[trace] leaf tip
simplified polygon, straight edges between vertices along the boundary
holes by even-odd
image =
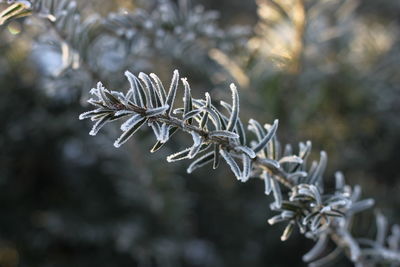
[[[116,140],[113,145],[114,145],[114,147],[118,148],[122,145],[119,143],[119,140]]]

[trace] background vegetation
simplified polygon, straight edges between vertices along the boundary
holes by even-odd
[[[34,19],[15,20],[0,27],[0,266],[294,266],[302,266],[301,257],[313,243],[296,234],[283,244],[279,238],[284,226],[267,226],[270,200],[264,197],[262,182],[237,183],[226,166],[212,172],[203,169],[190,175],[185,172],[186,164],[167,164],[164,157],[181,146],[176,140],[157,154],[147,153],[154,141],[144,132],[117,151],[108,137],[117,137],[117,129],[111,127],[95,138],[88,136],[89,124],[78,120],[78,115],[86,109],[81,104],[99,78],[111,89],[127,88],[123,70],[155,72],[167,80],[175,67],[190,79],[194,96],[201,96],[210,89],[214,98],[227,98],[227,86],[231,81],[239,84],[242,103],[242,119],[253,117],[262,122],[280,118],[279,134],[283,142],[297,143],[302,140],[312,140],[315,152],[322,148],[329,154],[328,175],[339,169],[345,173],[348,183],[361,185],[366,196],[375,198],[378,209],[388,216],[390,223],[399,222],[399,173],[397,167],[400,157],[400,121],[398,117],[400,106],[400,44],[399,39],[400,5],[397,0],[373,1],[295,1],[275,0],[288,16],[274,16],[274,9],[264,1],[192,0],[192,6],[200,4],[220,12],[219,28],[226,32],[234,25],[247,26],[250,31],[225,35],[223,40],[218,40],[209,33],[198,35],[182,47],[182,35],[160,38],[161,45],[128,47],[132,57],[126,66],[112,34],[85,51],[96,51],[84,59],[87,65],[61,67],[63,52],[46,24],[37,23]],[[83,18],[95,12],[103,16],[122,8],[134,10],[140,6],[152,12],[158,1],[77,1]],[[371,214],[366,213],[359,221],[359,231],[373,234],[375,230]],[[341,264],[350,264],[343,258]]]

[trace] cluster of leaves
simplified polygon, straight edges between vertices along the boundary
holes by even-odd
[[[397,251],[392,251],[393,246],[385,248],[382,241],[378,251],[361,248],[361,243],[373,243],[373,241],[358,242],[351,234],[350,225],[354,214],[369,208],[375,203],[372,199],[359,200],[361,192],[359,185],[353,188],[345,184],[342,173],[336,173],[336,187],[334,192],[324,193],[323,176],[327,162],[326,152],[321,152],[320,161],[314,161],[308,167],[307,159],[311,149],[311,142],[300,143],[298,155],[294,154],[291,145],[286,145],[283,151],[276,135],[278,124],[276,119],[272,125],[267,124],[263,127],[254,119],[249,120],[248,129],[255,134],[256,139],[249,142],[239,115],[239,96],[235,85],[231,84],[232,98],[232,105],[222,101],[221,105],[226,109],[226,116],[213,103],[210,96],[207,92],[204,100],[192,98],[190,86],[185,77],[181,79],[184,87],[183,107],[174,107],[179,80],[179,73],[175,70],[168,93],[157,75],[140,73],[138,78],[130,72],[125,73],[131,85],[126,93],[108,90],[100,83],[90,92],[95,96],[87,101],[97,109],[80,114],[80,119],[90,119],[95,122],[90,134],[95,136],[106,123],[124,118],[128,119],[121,125],[122,135],[115,141],[114,146],[119,147],[124,143],[145,124],[152,128],[157,140],[151,152],[155,152],[163,146],[178,129],[191,135],[193,143],[190,147],[167,157],[169,162],[187,159],[193,160],[186,171],[190,172],[211,163],[214,169],[218,167],[220,155],[225,160],[238,180],[246,183],[250,177],[257,177],[265,181],[265,194],[273,193],[274,199],[271,208],[280,213],[267,221],[271,224],[285,221],[289,222],[281,237],[282,241],[287,240],[296,225],[306,237],[318,240],[316,247],[303,257],[305,261],[314,261],[313,266],[321,266],[344,251],[354,263],[364,263],[372,259],[398,262],[400,258]],[[333,253],[323,257],[329,237],[339,246]]]

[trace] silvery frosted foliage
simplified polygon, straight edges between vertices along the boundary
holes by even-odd
[[[328,192],[324,192],[323,177],[327,163],[327,154],[322,150],[319,160],[307,164],[312,142],[299,143],[298,154],[290,145],[282,146],[277,137],[278,119],[271,124],[261,125],[257,120],[249,119],[248,128],[255,138],[249,139],[239,115],[239,95],[235,85],[231,84],[232,99],[231,104],[221,101],[224,112],[214,105],[209,94],[203,99],[192,98],[191,88],[186,78],[179,79],[179,73],[175,69],[168,91],[156,74],[139,73],[138,77],[127,71],[125,75],[130,83],[130,89],[125,93],[106,89],[100,81],[91,91],[93,97],[87,101],[96,108],[80,115],[80,119],[90,119],[95,122],[89,134],[94,135],[108,122],[125,119],[121,126],[122,134],[116,139],[114,146],[118,147],[125,143],[141,128],[146,125],[151,128],[157,140],[151,152],[159,150],[172,136],[178,130],[187,133],[192,141],[188,147],[167,157],[168,162],[173,162],[186,159],[191,161],[187,169],[188,173],[207,165],[217,168],[222,158],[229,167],[238,181],[245,182],[251,177],[263,179],[265,187],[265,194],[272,194],[274,199],[271,209],[279,213],[268,220],[269,224],[284,222],[286,227],[281,237],[282,242],[287,240],[295,228],[307,237],[316,240],[315,246],[302,258],[312,266],[324,266],[342,253],[359,266],[367,266],[376,262],[400,263],[400,254],[398,250],[399,234],[398,226],[394,226],[392,235],[385,241],[387,223],[381,215],[377,216],[378,230],[376,241],[353,237],[351,226],[355,214],[371,207],[375,202],[371,199],[360,199],[361,189],[358,185],[351,187],[345,183],[343,175],[338,171],[335,175],[335,190]],[[183,107],[177,107],[175,101],[178,88],[180,84],[184,85]],[[327,253],[329,239],[338,246],[331,252]]]

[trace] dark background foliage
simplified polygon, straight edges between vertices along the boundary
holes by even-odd
[[[77,120],[78,114],[85,110],[75,92],[49,92],[42,78],[44,74],[39,60],[30,51],[37,41],[35,29],[20,22],[0,27],[0,266],[297,266],[302,266],[301,257],[313,242],[295,234],[285,243],[279,239],[283,226],[267,226],[270,199],[264,196],[262,182],[255,180],[245,184],[238,183],[225,165],[214,171],[205,168],[189,176],[185,171],[185,164],[167,164],[165,156],[183,146],[179,134],[160,152],[152,155],[148,152],[154,141],[144,131],[119,150],[111,146],[117,134],[117,127],[109,127],[95,138],[88,136],[89,123]],[[399,118],[400,96],[400,59],[398,38],[400,6],[396,0],[374,1],[363,1],[353,13],[362,20],[361,26],[380,25],[379,33],[394,38],[384,50],[358,52],[345,38],[334,39],[330,44],[330,62],[320,60],[321,54],[306,58],[302,69],[295,73],[285,68],[273,69],[274,61],[255,51],[232,57],[250,78],[250,84],[240,91],[242,117],[244,121],[252,117],[264,122],[280,119],[279,135],[284,142],[295,143],[302,140],[313,140],[315,156],[320,149],[327,150],[330,159],[327,181],[338,168],[344,172],[349,183],[362,185],[365,195],[376,199],[376,208],[384,212],[392,223],[399,222],[399,173],[396,165],[400,162],[400,122]],[[218,10],[221,14],[221,27],[239,24],[255,27],[258,21],[255,1],[225,0],[221,1],[199,0],[208,9]],[[199,96],[212,89],[214,79],[204,80],[208,65],[187,66],[169,57],[153,58],[156,68],[151,70],[168,80],[174,68],[179,68],[193,83],[193,92]],[[135,8],[135,1],[116,1],[94,1],[95,5],[81,9],[105,14],[120,7]],[[361,217],[357,232],[370,234],[375,231],[370,215],[366,214]],[[233,80],[228,75],[211,91],[222,99],[228,95],[227,84]],[[335,65],[335,70],[326,72],[316,62]],[[121,71],[115,85],[127,84]],[[353,33],[360,34],[360,23],[351,25]],[[376,39],[362,39],[363,44],[374,46]],[[304,36],[305,46],[312,45],[312,37]],[[16,26],[19,34],[10,34]],[[346,55],[353,55],[352,61],[346,59]],[[258,34],[258,38],[274,38]],[[90,88],[83,88],[85,96]],[[210,64],[218,65],[208,58]]]

